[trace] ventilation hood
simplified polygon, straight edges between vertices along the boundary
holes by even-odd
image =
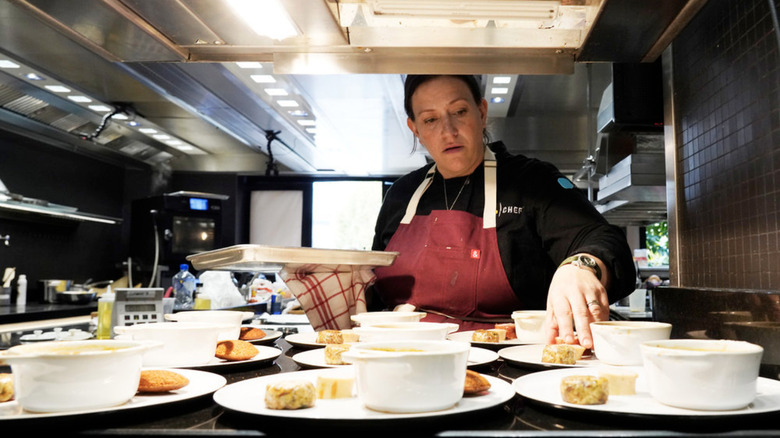
[[[583,116],[563,107],[581,84],[585,64],[597,71],[603,63],[645,63],[654,61],[705,2],[701,0],[667,0],[662,5],[641,0],[280,0],[296,31],[293,36],[272,38],[258,34],[243,18],[255,15],[236,12],[230,0],[80,0],[76,3],[58,0],[0,0],[0,59],[7,58],[108,106],[111,114],[151,125],[159,138],[139,132],[127,123],[45,90],[17,71],[0,70],[0,127],[33,136],[64,148],[130,166],[170,166],[177,170],[258,172],[268,165],[272,153],[282,172],[357,175],[400,175],[426,161],[422,152],[409,155],[410,139],[399,94],[406,73],[461,73],[512,76],[516,92],[503,115],[491,116],[495,129],[518,138],[517,146],[507,141],[510,150],[552,161],[564,171],[577,170],[573,159],[591,143],[574,139],[544,143],[564,131],[557,126],[549,136],[538,127],[525,127],[510,117],[518,111],[518,99],[531,95],[529,86],[543,76],[555,77],[557,86],[546,91],[570,92],[556,105],[562,109],[567,127],[582,125]],[[257,76],[272,75],[302,102],[295,115],[264,95],[265,86],[254,82],[236,66],[237,62],[257,64]],[[529,151],[516,131],[522,128],[540,149]],[[299,123],[303,113],[311,115],[316,128]],[[527,108],[523,114],[548,115],[545,109]],[[548,106],[557,99],[539,97],[538,101]],[[562,150],[560,144],[576,145],[577,150]]]

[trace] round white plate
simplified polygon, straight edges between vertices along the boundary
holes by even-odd
[[[516,392],[523,397],[545,404],[560,408],[637,416],[690,417],[716,417],[761,414],[780,411],[780,381],[759,377],[757,385],[757,398],[747,407],[739,410],[713,411],[693,410],[673,407],[662,404],[651,397],[647,389],[643,371],[641,367],[629,367],[637,372],[636,395],[609,396],[607,403],[600,405],[580,405],[567,403],[562,400],[560,393],[560,382],[563,377],[574,374],[597,375],[597,370],[592,368],[562,369],[537,372],[517,378],[512,385]]]
[[[274,330],[269,330],[263,329],[267,336],[259,339],[247,340],[245,341],[255,344],[265,344],[270,343],[279,338],[284,334],[280,331]],[[251,327],[256,327],[254,326],[248,326]]]
[[[540,369],[565,368],[578,368],[596,366],[601,365],[601,362],[593,355],[585,357],[573,364],[566,364],[546,363],[541,361],[544,344],[531,344],[504,348],[498,351],[498,355],[506,361],[512,364],[527,368]]]
[[[295,354],[292,358],[295,362],[302,366],[323,368],[338,367],[348,366],[347,364],[339,365],[327,364],[325,361],[324,348],[312,349]],[[468,359],[468,366],[477,366],[487,364],[495,361],[499,358],[498,353],[493,351],[476,347],[471,347]]]
[[[295,333],[287,335],[284,339],[294,346],[301,348],[324,348],[326,344],[316,342],[317,336],[317,332],[305,332],[301,333]]]
[[[470,342],[471,344],[476,346],[494,349],[517,345],[527,345],[527,343],[520,341],[516,339],[508,340],[496,343],[484,342],[472,341],[472,336],[475,331],[464,331],[462,332],[456,332],[449,335],[448,338],[452,340],[466,342]]]
[[[193,365],[184,365],[173,367],[179,369],[184,368],[199,369],[204,370],[211,369],[222,368],[250,363],[267,361],[275,359],[282,354],[282,350],[277,348],[259,345],[254,347],[258,349],[258,354],[254,357],[248,360],[230,361],[213,357],[207,364]]]
[[[144,395],[139,393],[129,401],[119,406],[95,409],[74,411],[50,413],[36,413],[24,411],[15,400],[0,403],[0,422],[7,420],[30,419],[56,417],[127,410],[172,403],[194,398],[214,392],[226,385],[226,378],[220,375],[202,371],[183,369],[175,369],[174,371],[188,378],[190,383],[181,389],[165,393]]]
[[[382,420],[445,416],[485,409],[499,405],[511,399],[515,393],[510,383],[491,376],[485,376],[492,385],[485,395],[465,397],[451,408],[433,412],[398,414],[374,411],[364,407],[357,397],[341,399],[328,399],[316,400],[314,407],[296,410],[274,410],[266,408],[264,402],[266,385],[277,381],[305,379],[316,385],[316,375],[330,370],[308,370],[257,377],[228,385],[216,392],[213,397],[216,403],[227,409],[248,414],[276,417],[284,417],[302,419],[355,420]]]

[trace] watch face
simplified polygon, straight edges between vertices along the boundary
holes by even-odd
[[[579,261],[585,265],[585,266],[593,268],[596,264],[594,260],[592,258],[584,256],[579,256]]]

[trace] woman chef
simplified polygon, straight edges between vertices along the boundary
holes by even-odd
[[[593,346],[588,323],[609,318],[609,304],[629,294],[636,284],[632,255],[622,230],[607,223],[579,190],[551,164],[521,156],[510,155],[501,142],[487,144],[485,137],[487,103],[474,76],[410,75],[405,80],[405,106],[409,128],[435,161],[398,179],[388,191],[377,220],[373,249],[400,252],[393,266],[375,268],[377,278],[368,298],[370,310],[409,305],[427,313],[426,321],[459,322],[461,331],[493,327],[496,322],[511,322],[511,312],[522,309],[547,309],[546,325],[549,343],[558,335],[572,344],[575,331],[583,347]]]

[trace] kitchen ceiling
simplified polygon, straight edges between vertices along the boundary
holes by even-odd
[[[268,168],[268,145],[282,172],[330,175],[400,175],[423,164],[427,158],[421,149],[413,153],[402,104],[402,84],[404,73],[479,73],[488,94],[496,76],[509,77],[504,103],[493,104],[488,125],[493,138],[503,140],[510,150],[553,162],[567,174],[575,174],[593,151],[596,140],[595,118],[603,91],[611,81],[609,62],[653,62],[705,0],[669,0],[660,5],[642,0],[471,0],[280,0],[295,27],[296,35],[276,39],[258,34],[243,18],[264,15],[235,12],[229,0],[0,0],[0,56],[16,62],[20,69],[0,69],[0,127],[54,139],[53,143],[99,158],[136,166],[170,166],[176,170],[263,172]],[[125,120],[90,111],[40,87],[47,81],[62,84],[104,104]],[[132,120],[153,127],[160,140],[127,124]],[[25,77],[33,69],[45,82],[35,83]],[[280,107],[279,100],[296,101],[297,107]],[[36,105],[19,105],[32,98]]]

